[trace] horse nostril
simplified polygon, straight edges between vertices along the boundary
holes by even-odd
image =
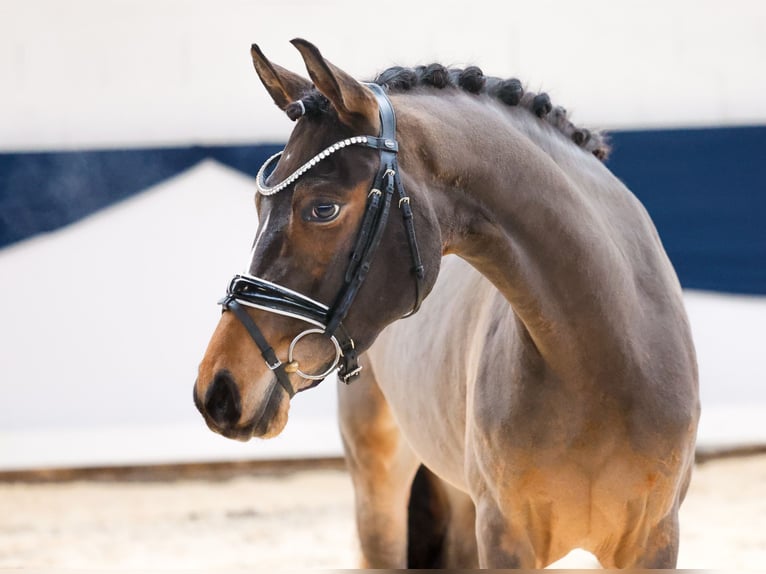
[[[226,371],[219,371],[216,375],[213,382],[207,391],[204,404],[205,410],[210,418],[221,427],[234,427],[239,420],[241,413],[241,408],[239,392],[231,375]]]

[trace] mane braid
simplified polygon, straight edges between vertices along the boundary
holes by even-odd
[[[434,89],[455,88],[474,94],[486,94],[499,100],[508,106],[520,106],[555,128],[576,145],[601,160],[606,160],[611,150],[607,137],[603,132],[590,130],[576,126],[569,120],[566,109],[560,106],[554,106],[548,94],[525,91],[520,81],[514,78],[504,80],[500,78],[484,75],[481,69],[475,66],[464,68],[448,68],[440,64],[435,63],[427,66],[419,66],[412,68],[397,66],[391,67],[378,74],[373,81],[391,93],[406,92],[420,86]],[[302,115],[313,117],[332,111],[328,99],[314,89],[301,98],[302,106],[297,102],[292,103],[284,110],[291,119],[296,120]]]
[[[478,94],[485,93],[498,99],[509,106],[522,106],[557,129],[576,145],[604,161],[609,155],[610,147],[605,134],[575,126],[569,119],[566,110],[562,107],[553,105],[547,93],[536,94],[524,90],[520,81],[515,78],[505,80],[495,77],[485,76],[480,68],[473,66],[464,69],[450,68],[435,63],[430,65],[411,68],[398,66],[389,68],[380,73],[373,82],[386,88],[391,92],[405,92],[419,86],[426,86],[439,89],[450,87],[462,89],[470,93]]]

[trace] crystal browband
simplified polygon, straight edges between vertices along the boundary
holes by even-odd
[[[256,191],[265,196],[273,195],[287,188],[317,164],[339,150],[352,145],[362,145],[380,150],[381,146],[394,152],[398,150],[397,142],[391,139],[386,139],[370,136],[355,136],[338,142],[321,151],[296,170],[281,182],[273,186],[266,185],[265,180],[272,173],[283,153],[279,152],[268,159],[259,170],[256,176]]]
[[[350,145],[363,144],[367,143],[367,136],[359,136],[338,142],[320,152],[300,167],[284,180],[273,186],[267,186],[265,183],[265,175],[267,170],[281,158],[283,152],[279,152],[270,157],[263,165],[259,171],[256,178],[256,188],[259,194],[266,196],[276,194],[289,186],[322,160],[328,157],[337,151]]]

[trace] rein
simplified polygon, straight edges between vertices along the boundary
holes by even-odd
[[[422,302],[424,271],[416,238],[411,205],[400,178],[397,158],[396,121],[392,104],[382,88],[375,84],[368,84],[378,102],[381,124],[380,136],[357,136],[337,142],[319,153],[278,184],[268,187],[264,181],[274,169],[283,152],[274,155],[263,164],[256,177],[257,192],[265,196],[273,195],[287,188],[322,160],[350,145],[361,145],[379,150],[380,165],[368,197],[365,211],[342,286],[333,305],[329,307],[302,294],[258,277],[247,275],[236,275],[229,284],[226,296],[219,301],[225,311],[232,311],[246,329],[259,349],[269,369],[273,371],[279,383],[291,398],[296,393],[289,380],[288,373],[293,372],[304,378],[315,382],[301,391],[317,385],[339,365],[338,376],[347,385],[362,372],[354,342],[342,324],[368,273],[375,253],[380,244],[389,214],[394,193],[398,194],[398,206],[401,211],[415,276],[416,298],[414,307],[405,317],[417,312]],[[299,333],[290,344],[286,363],[280,361],[253,319],[249,316],[244,307],[250,307],[301,320],[313,326]],[[302,372],[292,355],[298,341],[309,334],[320,334],[328,338],[335,348],[336,356],[330,367],[318,376]]]

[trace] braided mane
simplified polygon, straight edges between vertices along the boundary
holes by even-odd
[[[508,106],[520,106],[554,127],[577,146],[604,161],[608,156],[611,149],[604,133],[575,126],[569,119],[566,109],[560,106],[553,106],[549,94],[542,92],[538,94],[525,90],[519,80],[515,78],[505,80],[495,77],[485,76],[480,68],[471,66],[464,69],[456,68],[448,68],[440,64],[432,64],[427,66],[407,67],[395,66],[387,69],[377,75],[373,82],[385,88],[392,93],[406,92],[414,88],[423,86],[436,89],[457,88],[473,94],[486,94],[499,100]],[[315,115],[330,112],[329,101],[315,89],[300,99],[303,105],[296,102],[288,105],[285,111],[290,118],[295,120],[302,115]]]

